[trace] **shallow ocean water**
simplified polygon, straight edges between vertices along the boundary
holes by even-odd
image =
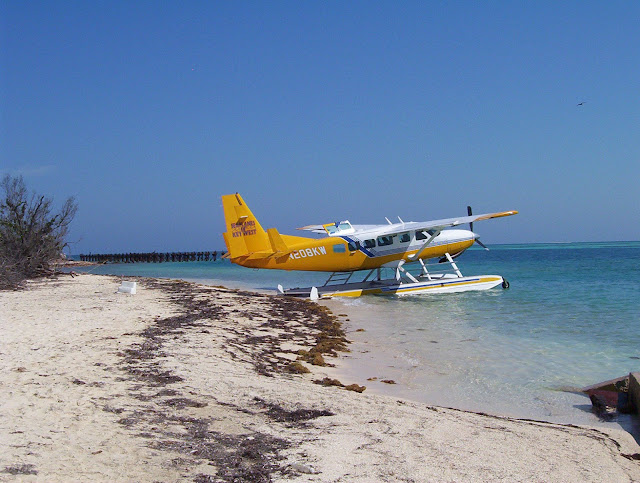
[[[590,401],[586,396],[572,392],[582,387],[640,370],[640,242],[498,245],[489,251],[470,249],[456,260],[464,275],[496,274],[504,276],[511,284],[508,290],[497,288],[490,291],[440,295],[433,294],[402,297],[367,296],[356,299],[336,299],[326,302],[336,313],[346,313],[352,352],[344,357],[344,377],[368,386],[369,390],[444,406],[575,424],[594,424],[598,421],[590,412]],[[286,287],[322,284],[326,274],[254,270],[232,265],[227,261],[210,262],[116,265],[88,267],[87,272],[176,278],[273,292],[279,282]],[[638,422],[624,416],[619,423],[628,428]],[[395,385],[380,383],[381,379],[395,380]]]

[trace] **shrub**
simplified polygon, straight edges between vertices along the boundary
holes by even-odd
[[[2,196],[0,200],[0,288],[16,288],[24,279],[52,274],[52,264],[61,257],[62,251],[66,245],[66,238],[69,226],[77,210],[77,204],[73,197],[68,198],[58,213],[53,213],[53,199],[34,193],[29,194],[22,177],[12,177],[6,174],[0,185]]]

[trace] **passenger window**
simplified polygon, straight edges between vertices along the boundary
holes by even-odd
[[[354,251],[360,250],[361,246],[359,241],[355,241],[357,242],[349,242],[348,245],[349,250],[353,252]]]
[[[410,234],[408,233],[402,233],[401,235],[400,233],[399,239],[400,243],[406,243],[410,242]]]
[[[387,246],[393,244],[393,236],[381,236],[377,238],[378,246]]]
[[[345,245],[343,244],[337,244],[333,245],[333,252],[336,253],[345,253],[346,251]]]
[[[376,243],[374,239],[367,239],[369,240],[365,240],[364,243],[365,248],[369,249],[370,248],[374,248],[376,245]]]

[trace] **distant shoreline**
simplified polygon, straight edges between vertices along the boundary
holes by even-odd
[[[99,263],[97,262],[91,262],[67,259],[56,263],[55,266],[57,267],[68,268],[79,267],[99,265]]]

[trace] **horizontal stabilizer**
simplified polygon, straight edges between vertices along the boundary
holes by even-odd
[[[283,239],[280,235],[276,228],[269,228],[267,232],[271,246],[274,252],[281,254],[285,254],[289,252],[286,244]]]

